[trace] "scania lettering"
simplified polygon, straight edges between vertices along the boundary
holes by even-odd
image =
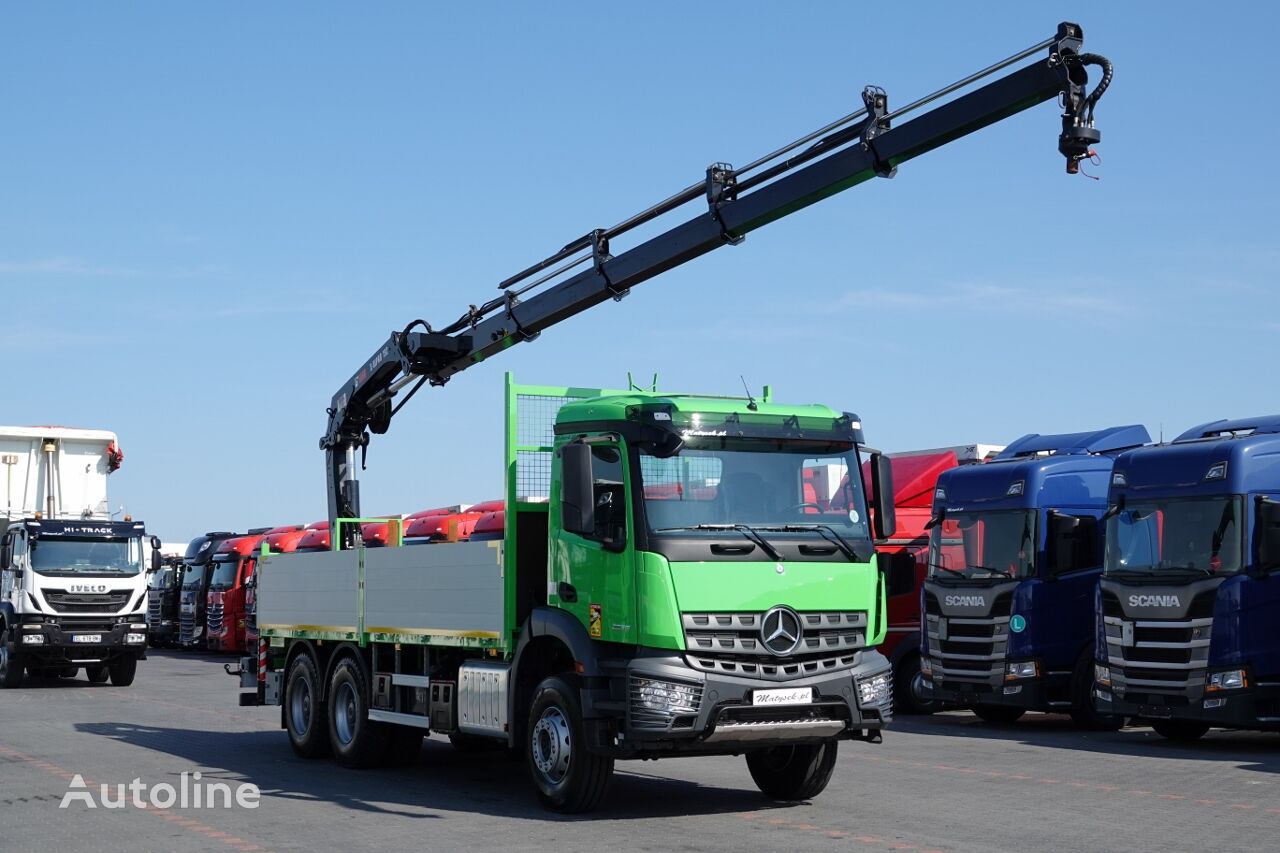
[[[1052,37],[895,112],[879,86],[863,90],[863,109],[742,168],[713,163],[697,182],[611,228],[596,228],[499,284],[500,293],[441,325],[417,318],[390,336],[330,398],[323,438],[332,552],[263,555],[258,577],[258,626],[269,647],[256,680],[251,659],[242,668],[245,704],[278,704],[294,750],[307,757],[331,750],[340,763],[359,766],[415,754],[426,730],[488,739],[521,751],[542,803],[553,810],[581,813],[599,804],[617,759],[745,753],[752,778],[766,795],[781,800],[809,799],[827,787],[841,741],[878,741],[891,712],[892,673],[874,646],[885,634],[885,589],[874,552],[861,459],[866,452],[860,418],[821,406],[782,406],[766,399],[667,395],[654,390],[589,393],[573,388],[508,388],[504,539],[404,547],[396,535],[383,547],[365,547],[361,525],[383,520],[362,517],[358,472],[372,435],[386,433],[399,407],[426,384],[435,387],[597,305],[615,301],[662,273],[745,238],[759,229],[1037,104],[1057,100],[1063,109],[1058,149],[1073,173],[1099,139],[1093,109],[1112,78],[1108,60],[1084,49],[1080,26],[1063,22]],[[889,538],[895,529],[891,467],[886,457],[869,453],[876,539]],[[843,511],[833,512],[805,498],[806,473],[824,468],[844,475]],[[1086,65],[1102,68],[1102,78],[1090,92]],[[654,220],[679,211],[684,220],[666,228]]]
[[[0,540],[0,687],[13,688],[22,685],[24,673],[37,677],[73,677],[83,668],[90,682],[127,686],[134,680],[137,662],[146,656],[148,573],[160,569],[159,539],[147,536],[143,522],[110,520],[107,499],[107,478],[124,459],[112,432],[51,427],[0,427],[0,474],[4,479],[6,513]]]
[[[1119,728],[1121,718],[1096,714],[1091,696],[1094,652],[1093,598],[1102,563],[1102,518],[1113,461],[1118,452],[1150,441],[1145,428],[1124,425],[1092,433],[1023,436],[986,464],[952,469],[938,477],[931,524],[930,574],[921,593],[925,652],[921,655],[923,693],[945,704],[968,707],[987,722],[1013,722],[1028,710],[1069,713],[1079,726],[1098,729]]]
[[[1112,477],[1106,531],[1105,569],[1098,593],[1098,649],[1096,697],[1099,710],[1139,718],[1165,737],[1180,740],[1196,739],[1213,727],[1280,730],[1280,641],[1276,633],[1276,614],[1280,612],[1280,584],[1274,576],[1280,563],[1280,415],[1211,422],[1191,429],[1171,442],[1120,454]]]

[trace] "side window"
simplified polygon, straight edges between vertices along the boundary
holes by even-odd
[[[624,480],[624,456],[618,447],[610,445],[595,445],[592,449],[593,493],[595,508],[595,533],[587,538],[602,542],[616,542],[625,541],[627,533],[627,519]]]
[[[1055,574],[1063,574],[1099,567],[1102,562],[1100,547],[1100,528],[1098,519],[1091,516],[1081,516],[1073,530],[1059,532],[1048,546],[1052,559],[1051,571]]]
[[[13,541],[13,563],[14,567],[26,567],[26,560],[28,553],[27,537],[25,532],[21,530],[15,530]]]

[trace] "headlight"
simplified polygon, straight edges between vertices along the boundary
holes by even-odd
[[[682,683],[639,678],[635,678],[632,683],[633,701],[638,705],[649,710],[671,714],[682,713],[696,713],[700,702],[700,687]]]
[[[1006,666],[1005,680],[1008,681],[1039,677],[1039,669],[1037,661],[1022,661],[1020,662],[1009,662]]]
[[[884,704],[890,700],[892,693],[892,677],[890,671],[885,671],[869,677],[858,679],[857,686],[861,705],[867,706]]]
[[[929,678],[932,674],[932,664],[930,658],[923,656],[920,659],[920,670],[922,675]]]
[[[1206,691],[1214,691],[1238,689],[1248,687],[1247,672],[1242,669],[1237,669],[1212,673],[1207,676]]]
[[[44,644],[45,638],[43,634],[27,634],[23,636],[23,645],[39,645]]]
[[[1101,686],[1110,687],[1112,683],[1110,670],[1108,666],[1100,665],[1095,663],[1094,669],[1095,673],[1094,677],[1097,684]]]
[[[126,643],[146,643],[146,633],[126,633]]]

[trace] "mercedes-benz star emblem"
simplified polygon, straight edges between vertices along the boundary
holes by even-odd
[[[762,643],[774,655],[785,656],[794,652],[802,642],[802,628],[800,616],[788,606],[777,606],[767,611],[762,621],[760,634]]]

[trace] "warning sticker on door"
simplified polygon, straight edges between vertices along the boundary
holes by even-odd
[[[600,638],[602,635],[602,609],[600,604],[589,604],[589,635],[593,638]]]

